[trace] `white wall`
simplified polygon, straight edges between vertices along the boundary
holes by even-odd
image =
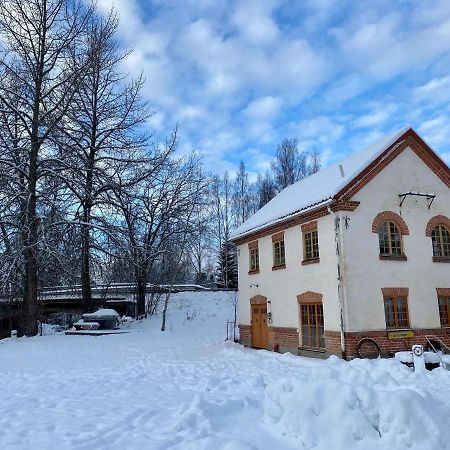
[[[436,287],[450,287],[450,263],[432,263],[431,238],[425,236],[426,225],[431,218],[440,214],[450,217],[450,190],[422,161],[409,147],[403,152],[351,199],[362,202],[354,212],[344,213],[350,217],[349,228],[344,233],[347,304],[346,308],[347,316],[346,329],[350,331],[375,330],[385,330],[384,306],[381,287],[409,287],[409,303],[410,323],[412,328],[440,328]],[[408,261],[379,261],[378,235],[370,230],[377,213],[388,210],[393,211],[401,215],[408,226],[410,235],[403,236],[404,251]],[[433,193],[437,196],[429,210],[425,198],[408,196],[400,209],[398,194],[410,191]]]
[[[270,307],[273,317],[273,327],[299,327],[297,296],[306,291],[311,291],[323,294],[323,300],[325,323],[325,330],[339,331],[339,307],[337,293],[337,280],[334,232],[334,219],[331,215],[318,219],[318,230],[320,263],[302,266],[303,252],[301,226],[292,227],[284,231],[286,262],[286,269],[272,271],[273,258],[272,253],[272,237],[268,236],[259,239],[259,256],[260,274],[248,275],[249,265],[248,243],[238,246],[240,318],[240,324],[250,324],[250,306],[249,299],[258,294],[266,296],[271,303]]]

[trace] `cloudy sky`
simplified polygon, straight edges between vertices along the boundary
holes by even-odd
[[[404,126],[411,125],[450,163],[450,0],[349,1],[343,0],[240,0],[100,0],[99,5],[105,12],[114,5],[120,16],[120,39],[124,46],[132,46],[135,50],[127,62],[127,69],[131,74],[143,71],[146,78],[145,94],[156,113],[149,125],[161,139],[178,123],[181,134],[180,148],[182,152],[198,151],[204,154],[207,168],[216,172],[233,171],[242,158],[253,175],[268,167],[277,145],[283,137],[297,137],[301,149],[309,150],[316,146],[322,151],[325,165],[342,156]]]

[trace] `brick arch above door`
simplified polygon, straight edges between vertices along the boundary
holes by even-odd
[[[267,297],[260,295],[256,295],[251,298],[250,299],[250,303],[251,305],[256,304],[267,304]]]

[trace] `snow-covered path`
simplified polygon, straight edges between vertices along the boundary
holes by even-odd
[[[450,440],[450,374],[439,370],[419,376],[394,361],[355,361],[350,364],[334,359],[323,361],[242,348],[223,340],[226,320],[234,316],[229,293],[176,294],[170,311],[168,332],[159,332],[160,320],[156,318],[134,325],[130,334],[98,337],[53,335],[15,341],[0,341],[0,449],[191,449],[195,450],[286,449],[303,448],[332,449],[411,448],[423,450],[444,449]],[[416,436],[418,426],[427,428],[420,438]]]

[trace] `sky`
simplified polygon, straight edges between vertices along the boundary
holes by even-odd
[[[143,72],[146,79],[143,93],[155,114],[147,125],[162,140],[178,123],[181,153],[198,152],[203,154],[206,168],[215,173],[234,172],[242,159],[253,179],[269,167],[277,146],[283,138],[297,138],[301,150],[320,149],[324,166],[402,127],[411,126],[450,164],[450,0],[375,0],[367,1],[325,0],[98,0],[99,9],[106,12],[113,6],[120,15],[119,38],[121,45],[135,49],[124,65],[132,76]]]

